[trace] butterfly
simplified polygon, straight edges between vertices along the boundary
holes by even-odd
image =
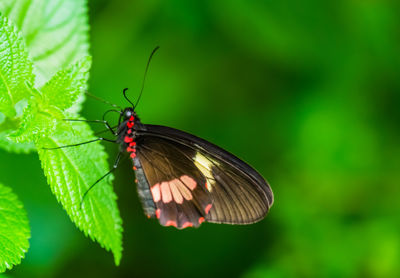
[[[115,135],[116,140],[100,138],[78,144],[45,149],[56,149],[76,146],[103,140],[120,144],[120,150],[113,168],[89,187],[82,197],[81,206],[89,191],[100,181],[117,168],[122,154],[127,152],[132,160],[136,177],[137,189],[145,214],[150,218],[157,218],[162,226],[173,226],[179,229],[190,227],[197,227],[205,221],[215,223],[240,224],[250,224],[259,221],[265,217],[274,202],[274,196],[268,183],[256,170],[229,152],[203,139],[177,129],[158,125],[142,124],[135,110],[143,91],[143,86],[136,104],[132,103],[126,95],[127,88],[123,90],[123,96],[132,105],[124,109],[106,111],[103,116],[103,121],[97,120],[92,121],[71,119],[69,121],[81,121],[103,123]],[[111,111],[120,114],[116,132],[104,119],[105,115]],[[157,46],[151,54],[146,67],[144,79],[146,75],[151,58],[158,48]],[[89,94],[91,96],[115,107],[117,106]]]
[[[145,214],[150,218],[157,218],[162,226],[173,226],[179,229],[190,227],[197,227],[204,221],[215,223],[238,224],[250,224],[259,221],[265,217],[274,201],[274,197],[270,186],[260,174],[250,166],[232,154],[217,146],[207,141],[195,136],[173,128],[157,125],[143,124],[136,113],[134,107],[127,107],[122,113],[122,120],[118,127],[117,143],[119,143],[122,151],[128,152],[132,160],[136,177],[137,189]]]

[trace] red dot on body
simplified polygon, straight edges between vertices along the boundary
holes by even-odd
[[[128,136],[125,136],[124,141],[127,143],[129,143],[133,141],[133,138]]]

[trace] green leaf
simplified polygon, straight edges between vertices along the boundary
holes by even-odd
[[[91,57],[87,56],[64,70],[58,72],[44,85],[40,91],[28,84],[30,94],[35,97],[30,99],[28,106],[24,110],[24,116],[21,121],[20,128],[10,136],[16,142],[28,142],[38,140],[38,137],[49,136],[55,131],[57,121],[66,118],[63,112],[74,105],[85,88],[89,76],[89,72],[91,64]]]
[[[36,86],[40,87],[56,73],[60,69],[65,68],[74,63],[81,58],[87,56],[89,47],[88,36],[87,1],[83,0],[66,0],[62,1],[46,0],[2,0],[0,3],[0,10],[15,23],[22,33],[30,53],[35,65],[34,72],[37,78]]]
[[[9,152],[20,153],[29,153],[35,150],[35,146],[32,142],[28,142],[18,143],[9,140],[8,138],[10,131],[2,131],[4,132],[0,132],[0,147],[5,150]]]
[[[34,75],[32,73],[32,63],[29,59],[24,42],[17,30],[10,22],[9,20],[0,14],[0,111],[10,117],[15,116],[15,104],[22,99],[29,97],[29,92],[25,85],[26,81],[33,83],[34,79]]]
[[[45,138],[41,138],[36,144],[43,169],[53,192],[68,214],[71,219],[77,226],[81,230],[93,240],[98,241],[102,247],[113,252],[116,264],[118,265],[121,258],[122,246],[122,223],[116,201],[116,197],[111,185],[112,176],[110,175],[97,184],[88,194],[81,208],[80,203],[84,192],[101,177],[109,171],[107,161],[107,157],[101,144],[97,142],[71,148],[67,148],[52,150],[46,150],[41,148],[57,147],[87,141],[95,138],[87,124],[82,122],[72,124],[60,122],[57,127],[56,132],[53,136]],[[72,134],[68,126],[73,127]]]
[[[1,148],[9,152],[22,153],[29,153],[36,150],[36,149],[33,143],[17,143],[9,139],[9,137],[15,130],[19,128],[20,124],[20,120],[19,116],[22,115],[22,111],[26,105],[28,101],[20,101],[16,106],[17,117],[13,118],[5,117],[3,113],[0,113],[0,148]]]
[[[34,142],[40,139],[40,137],[44,137],[49,136],[55,132],[56,126],[58,121],[64,118],[64,113],[56,107],[43,105],[39,100],[38,102],[39,97],[31,100],[27,107],[25,109],[24,116],[21,121],[20,128],[15,132],[9,135],[9,138],[18,143],[29,142]]]
[[[87,56],[76,63],[72,65],[66,69],[58,72],[40,89],[42,93],[46,103],[57,107],[62,110],[69,108],[75,103],[79,96],[83,91],[87,89],[87,81],[89,77],[89,72],[91,65],[91,57]]]
[[[4,272],[6,269],[10,269],[15,265],[19,264],[27,251],[29,247],[30,230],[26,213],[21,203],[9,187],[4,186],[0,183],[0,272]]]
[[[120,261],[122,250],[122,223],[116,203],[116,198],[111,185],[112,175],[102,181],[92,190],[81,208],[80,201],[84,192],[100,177],[109,171],[105,152],[100,144],[94,143],[76,148],[70,148],[55,150],[44,150],[43,147],[54,147],[73,143],[94,137],[86,123],[68,123],[60,120],[67,115],[77,115],[84,98],[83,91],[86,87],[91,60],[88,56],[88,43],[87,4],[86,0],[66,0],[62,1],[42,0],[1,0],[0,10],[12,20],[22,33],[33,61],[33,71],[36,75],[35,85],[32,78],[22,83],[30,98],[21,118],[12,118],[18,123],[19,129],[7,137],[19,142],[34,142],[39,154],[45,174],[53,192],[72,220],[83,232],[108,250],[112,250],[117,265]],[[4,128],[1,132],[10,132]]]

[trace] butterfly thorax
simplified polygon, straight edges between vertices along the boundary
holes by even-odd
[[[117,141],[120,145],[121,151],[125,151],[129,153],[131,158],[136,158],[136,141],[135,143],[136,135],[136,130],[142,125],[139,118],[133,108],[126,108],[123,112],[123,120],[120,124],[118,128],[118,134]]]

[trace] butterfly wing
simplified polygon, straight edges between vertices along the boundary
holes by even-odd
[[[150,189],[156,209],[155,216],[159,218],[161,224],[167,226],[171,225],[181,228],[189,226],[197,226],[205,220],[210,222],[236,224],[250,224],[263,219],[273,202],[273,194],[267,182],[250,166],[233,155],[211,143],[190,134],[168,127],[152,125],[144,125],[137,132],[137,157],[140,162],[143,175]]]

